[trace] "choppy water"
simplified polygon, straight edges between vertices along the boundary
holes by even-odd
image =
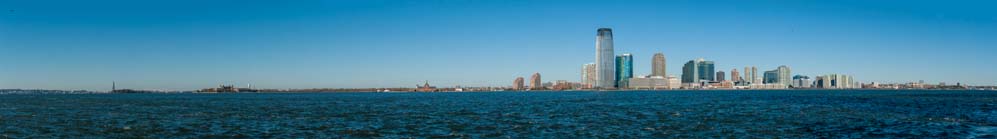
[[[470,138],[575,137],[592,138],[704,138],[720,137],[747,138],[907,138],[911,137],[940,138],[995,138],[997,134],[997,92],[987,91],[843,91],[687,91],[631,92],[451,93],[328,93],[298,94],[114,94],[80,95],[0,95],[0,138],[79,138],[98,137],[127,138],[131,137],[176,138],[247,137],[260,138],[391,138],[414,137]]]

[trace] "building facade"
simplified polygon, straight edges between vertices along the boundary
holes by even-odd
[[[539,73],[536,73],[532,75],[530,79],[530,89],[533,90],[542,90],[544,87],[542,82],[541,77]]]
[[[787,86],[791,86],[792,84],[792,80],[790,68],[787,66],[783,65],[774,70],[769,71],[765,71],[763,83],[768,84],[779,84]]]
[[[723,71],[719,71],[717,72],[716,73],[716,80],[714,81],[721,82],[726,81],[725,76],[725,72]]]
[[[616,82],[617,80],[616,87],[619,88],[627,88],[628,83],[630,78],[633,78],[633,58],[631,54],[627,53],[615,57],[617,58],[616,59]]]
[[[704,59],[700,58],[699,60],[698,58],[699,64],[699,70],[700,78],[698,78],[702,81],[710,82],[715,80],[716,78],[716,74],[715,65],[713,61],[705,61]]]
[[[668,89],[677,89],[681,88],[682,84],[679,78],[675,76],[671,75],[667,76],[666,77],[668,85]]]
[[[695,61],[688,61],[688,62],[684,64],[681,77],[681,82],[684,83],[694,83],[698,82],[699,76],[697,70],[698,72],[698,63]]]
[[[715,80],[715,76],[714,61],[707,61],[701,58],[687,62],[683,67],[682,83],[697,83],[705,81],[707,82]]]
[[[780,66],[776,69],[778,75],[777,82],[779,84],[781,84],[787,86],[791,86],[792,84],[792,75],[791,70],[788,66],[784,65]]]
[[[512,90],[525,90],[524,85],[524,78],[522,77],[518,77],[513,81]]]
[[[656,53],[653,55],[652,62],[652,72],[651,76],[660,76],[665,77],[667,73],[666,72],[666,61],[665,57],[663,53]]]
[[[760,76],[759,78],[757,71],[757,67],[752,66],[751,69],[751,77],[750,79],[752,80],[751,83],[755,83],[762,84],[762,80]]]
[[[744,73],[742,80],[743,80],[744,84],[749,84],[753,81],[753,77],[752,79],[751,74],[750,67],[745,67],[743,71]]]
[[[597,79],[596,76],[596,64],[594,63],[583,64],[581,74],[582,72],[582,78],[581,80],[582,88],[592,88]]]
[[[615,66],[613,42],[612,30],[609,28],[600,28],[597,30],[596,45],[596,73],[596,81],[594,86],[597,88],[613,88],[615,84],[616,77],[615,76]]]
[[[774,84],[778,82],[778,71],[774,70],[770,70],[772,71],[765,71],[763,74],[763,83],[766,84]]]
[[[814,86],[815,88],[832,89],[849,89],[858,88],[861,86],[857,86],[853,80],[851,76],[838,74],[828,74],[830,75],[818,76],[816,77]]]
[[[741,82],[741,79],[740,74],[737,70],[736,68],[731,70],[731,81],[736,82]]]
[[[666,78],[661,76],[650,76],[646,77],[630,78],[629,80],[630,86],[629,84],[628,88],[635,89],[668,89],[668,82]]]
[[[800,75],[795,75],[793,78],[793,85],[790,87],[795,88],[811,88],[813,83],[813,81],[809,78],[811,77]]]

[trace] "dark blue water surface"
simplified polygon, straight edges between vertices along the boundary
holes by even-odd
[[[400,138],[405,137],[428,138],[570,138],[574,137],[591,138],[777,138],[905,138],[909,137],[972,138],[994,138],[997,133],[997,92],[987,91],[873,91],[839,90],[835,91],[707,91],[547,92],[447,93],[314,93],[292,94],[103,94],[81,95],[0,95],[0,138],[79,138],[100,137],[123,138],[137,137],[160,138],[210,138],[214,137],[287,138]]]

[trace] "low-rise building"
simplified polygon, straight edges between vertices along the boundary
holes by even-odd
[[[668,81],[665,77],[659,76],[650,76],[648,77],[644,77],[630,78],[628,82],[629,82],[629,88],[632,89],[669,89],[668,82]]]
[[[748,88],[753,89],[763,89],[767,90],[776,89],[788,89],[788,86],[783,84],[752,84],[748,86],[750,87]]]

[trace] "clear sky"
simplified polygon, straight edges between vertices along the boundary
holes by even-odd
[[[831,0],[825,1],[728,1],[638,0],[600,1],[568,0],[297,0],[289,1],[219,0],[0,0],[0,88],[20,88],[109,90],[111,81],[117,81],[119,88],[181,90],[215,87],[219,84],[234,84],[240,86],[251,83],[260,88],[414,87],[426,80],[437,86],[509,86],[515,77],[526,77],[535,72],[541,73],[544,81],[564,80],[579,81],[581,64],[593,62],[596,29],[602,27],[614,28],[616,54],[633,53],[636,75],[650,74],[651,54],[662,51],[666,55],[668,73],[679,76],[682,63],[700,57],[716,61],[718,70],[742,69],[746,66],[757,66],[760,71],[774,69],[781,64],[791,66],[793,74],[816,75],[833,73],[848,74],[863,82],[910,82],[919,80],[977,85],[997,85],[997,14],[994,1]]]

